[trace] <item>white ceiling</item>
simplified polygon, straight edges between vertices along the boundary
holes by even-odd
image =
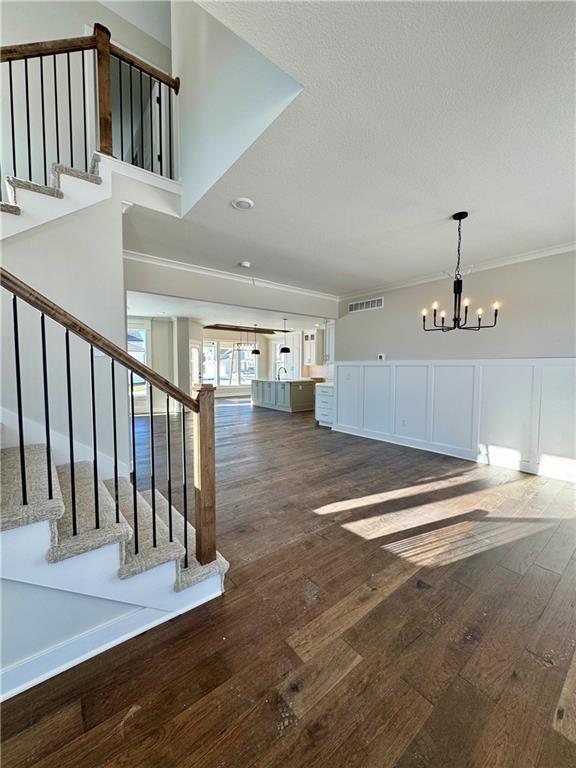
[[[453,269],[456,233],[450,214],[466,208],[471,216],[463,225],[463,263],[465,267],[562,247],[574,241],[574,41],[576,4],[565,2],[278,2],[202,2],[202,6],[302,84],[305,89],[193,209],[187,220],[177,221],[133,207],[126,219],[125,248],[233,271],[241,258],[253,261],[253,276],[342,295],[432,276]],[[228,203],[236,196],[250,196],[257,203],[251,212],[236,212]]]
[[[188,317],[203,325],[220,324],[250,326],[256,324],[262,328],[283,329],[283,318],[286,317],[288,330],[310,330],[318,324],[324,326],[324,319],[317,317],[288,314],[208,302],[190,299],[131,291],[127,291],[127,316],[138,317]]]

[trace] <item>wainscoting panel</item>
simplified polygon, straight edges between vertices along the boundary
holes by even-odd
[[[378,367],[367,367],[364,371],[364,382],[363,423],[377,433],[393,434],[393,422],[391,417],[393,410],[392,399],[393,395],[392,380],[392,368],[388,365]]]
[[[342,394],[337,406],[337,422],[345,428],[354,429],[361,429],[363,425],[362,406],[363,395],[362,388],[363,390],[362,382],[364,370],[361,366],[355,365],[348,366],[344,365],[338,367],[337,376],[337,386]]]
[[[534,458],[531,454],[531,432],[533,421],[532,402],[534,366],[530,365],[501,365],[481,366],[481,379],[479,449],[482,458],[488,462],[513,468],[522,468],[522,463],[531,462]]]
[[[431,431],[431,441],[438,445],[443,445],[450,450],[473,450],[474,401],[475,397],[475,367],[470,365],[439,365],[432,367],[433,383]]]
[[[571,358],[541,358],[537,359],[501,359],[432,361],[336,362],[336,415],[335,430],[483,462],[576,482],[576,361]]]
[[[395,365],[395,372],[395,434],[415,440],[426,441],[427,437],[428,374],[428,367],[424,365]]]

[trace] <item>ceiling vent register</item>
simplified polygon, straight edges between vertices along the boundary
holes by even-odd
[[[349,303],[348,308],[348,312],[351,313],[362,311],[382,309],[384,305],[383,297],[376,298],[357,302]]]

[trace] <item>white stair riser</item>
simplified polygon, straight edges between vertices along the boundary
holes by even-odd
[[[0,536],[2,555],[2,578],[48,587],[176,613],[184,612],[223,593],[222,577],[211,577],[181,592],[175,592],[176,567],[174,562],[157,566],[141,574],[125,579],[119,579],[117,574],[120,566],[120,544],[111,544],[56,563],[47,563],[45,556],[50,544],[49,522],[42,522],[2,532]]]

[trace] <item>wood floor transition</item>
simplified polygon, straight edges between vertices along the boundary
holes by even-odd
[[[131,768],[135,766],[173,768],[574,768],[576,762],[576,527],[572,485],[315,428],[312,414],[290,415],[252,407],[244,400],[227,400],[217,405],[218,547],[231,562],[225,596],[111,650],[7,702],[2,709],[3,767]],[[148,421],[139,418],[138,429],[142,474],[146,473]],[[159,462],[162,455],[163,421],[156,423]]]

